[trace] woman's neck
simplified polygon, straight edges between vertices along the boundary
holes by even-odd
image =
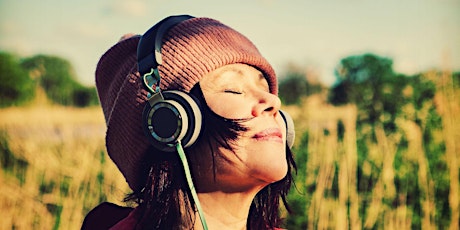
[[[246,229],[250,206],[254,198],[256,193],[252,192],[242,193],[227,193],[220,191],[213,191],[215,192],[201,193],[198,194],[199,200],[203,209],[204,215],[209,229],[217,229],[221,230],[230,229]],[[198,214],[196,217],[194,229],[202,229],[202,225]]]

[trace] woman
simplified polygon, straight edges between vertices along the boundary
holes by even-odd
[[[142,36],[126,36],[102,56],[96,69],[96,85],[107,124],[106,143],[108,154],[121,171],[133,192],[125,199],[139,204],[134,209],[103,203],[91,211],[86,217],[82,228],[141,229],[276,229],[281,223],[279,206],[282,201],[287,206],[285,199],[292,180],[291,173],[295,166],[290,149],[292,127],[288,128],[280,108],[281,103],[277,95],[277,80],[274,70],[249,40],[238,32],[216,20],[183,16],[169,17],[156,24]]]

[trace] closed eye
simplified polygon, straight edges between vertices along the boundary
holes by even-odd
[[[237,90],[227,89],[223,91],[226,93],[237,94],[241,94],[243,93]]]

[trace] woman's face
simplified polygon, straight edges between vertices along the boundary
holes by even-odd
[[[223,163],[217,163],[217,171],[219,179],[233,183],[240,183],[247,186],[257,184],[262,186],[282,179],[287,172],[285,124],[279,112],[281,101],[276,95],[270,93],[268,84],[262,73],[255,68],[245,64],[230,64],[215,70],[200,80],[200,86],[207,104],[212,111],[222,117],[230,119],[248,119],[241,124],[248,129],[237,140],[232,146],[234,151],[223,148],[219,148]]]

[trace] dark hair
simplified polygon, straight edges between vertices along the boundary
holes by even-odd
[[[177,154],[161,152],[150,146],[148,152],[146,162],[149,166],[149,173],[146,179],[145,187],[140,191],[128,195],[124,201],[134,201],[139,204],[140,215],[136,229],[173,229],[186,228],[193,229],[195,218],[195,204],[192,198],[190,190],[186,182],[184,169]],[[286,200],[287,194],[293,182],[292,172],[297,170],[291,150],[286,145],[286,158],[288,165],[288,171],[285,177],[281,180],[268,185],[258,192],[250,207],[247,225],[247,229],[270,229],[281,226],[280,205],[282,201],[288,212],[290,210]],[[238,120],[226,119],[216,114],[206,106],[205,100],[198,83],[189,93],[201,103],[204,123],[202,132],[197,143],[186,150],[188,160],[192,154],[200,154],[200,150],[209,149],[212,155],[214,175],[215,176],[214,158],[216,153],[211,143],[215,143],[221,147],[232,150],[232,142],[238,139],[240,133],[248,130],[243,124],[246,119]]]

